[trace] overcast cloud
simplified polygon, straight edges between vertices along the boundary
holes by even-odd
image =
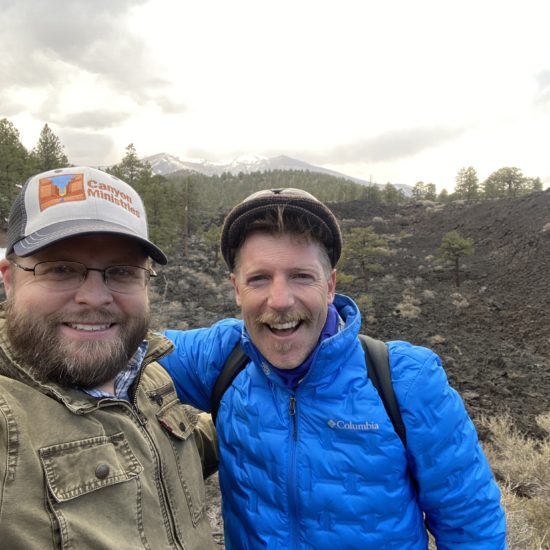
[[[0,63],[1,74],[6,76],[2,88],[2,101],[9,101],[9,92],[39,96],[31,109],[36,117],[62,121],[63,125],[79,127],[83,125],[94,129],[109,128],[124,121],[130,115],[124,111],[90,110],[71,116],[70,104],[65,94],[73,84],[89,82],[91,86],[103,88],[104,93],[121,95],[120,103],[125,100],[138,106],[153,102],[162,110],[171,113],[183,110],[183,104],[175,102],[164,95],[169,83],[158,75],[155,61],[148,56],[145,40],[130,29],[129,21],[132,9],[144,4],[146,0],[47,0],[24,0],[16,2],[3,2],[0,18],[0,47],[3,53]],[[29,106],[22,101],[18,103],[11,100],[10,115],[18,108],[28,110]],[[92,112],[99,118],[91,123]]]
[[[439,127],[432,127],[426,128],[425,127],[392,130],[380,135],[353,143],[336,147],[334,149],[322,152],[318,155],[306,155],[317,162],[336,163],[340,162],[347,163],[362,161],[380,162],[403,159],[430,148],[436,147],[463,134],[463,129],[458,129]]]
[[[285,154],[360,178],[399,183],[433,182],[450,190],[460,167],[474,166],[481,180],[503,166],[518,166],[527,176],[537,176],[550,185],[550,159],[547,148],[550,119],[550,70],[548,65],[550,4],[547,0],[442,2],[435,0],[373,2],[358,0],[202,0],[198,2],[171,0],[0,0],[0,118],[6,117],[19,129],[24,146],[33,148],[45,122],[60,137],[71,162],[103,166],[120,161],[128,144],[133,143],[141,157],[165,151],[183,159],[199,155],[211,160],[225,160],[242,154]]]

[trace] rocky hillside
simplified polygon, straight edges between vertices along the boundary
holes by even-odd
[[[462,395],[473,417],[510,411],[518,427],[534,435],[540,434],[533,417],[550,408],[550,293],[548,289],[550,266],[550,190],[520,198],[444,205],[425,203],[398,207],[372,206],[362,201],[331,205],[344,228],[373,225],[377,233],[386,236],[393,254],[383,259],[383,271],[373,276],[368,290],[374,304],[364,331],[384,339],[403,339],[433,348],[442,358],[452,384]],[[237,314],[225,267],[214,262],[214,253],[195,240],[191,257],[185,260],[175,258],[171,265],[162,269],[153,291],[153,325],[185,328],[207,325],[220,318]],[[475,240],[475,254],[463,260],[462,273],[463,282],[458,290],[455,286],[452,272],[436,264],[434,253],[444,234],[452,229]],[[360,288],[345,289],[351,296],[358,296]]]

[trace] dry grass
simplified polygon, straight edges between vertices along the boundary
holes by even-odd
[[[497,418],[483,418],[480,423],[490,430],[492,437],[484,446],[485,452],[501,488],[503,503],[506,511],[508,532],[508,546],[510,550],[550,550],[550,413],[537,417],[537,422],[548,434],[545,440],[535,440],[526,437],[515,429],[512,418],[507,415]]]

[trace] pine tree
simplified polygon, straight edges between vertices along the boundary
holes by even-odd
[[[401,204],[407,201],[402,191],[397,189],[395,186],[388,182],[384,187],[382,191],[382,201],[387,204]]]
[[[371,225],[368,227],[354,227],[346,235],[344,239],[345,245],[343,249],[340,264],[347,273],[354,272],[356,280],[362,281],[362,291],[367,292],[371,273],[381,272],[383,266],[372,259],[381,256],[387,256],[389,253],[387,242],[376,233]]]
[[[36,172],[41,172],[64,167],[69,166],[69,162],[64,152],[64,148],[60,140],[49,127],[48,124],[45,124],[40,134],[37,145],[32,151],[31,156],[34,166]]]
[[[27,151],[20,141],[20,137],[18,131],[11,122],[5,118],[0,120],[0,227],[5,227],[5,221],[8,216],[13,201],[18,192],[18,185],[22,185],[30,173],[29,166],[29,156]]]
[[[126,182],[140,192],[140,186],[146,185],[153,175],[149,164],[140,160],[133,144],[132,143],[127,146],[125,155],[120,163],[115,165],[109,170],[112,174]]]
[[[473,239],[467,238],[463,238],[458,231],[451,231],[445,234],[436,252],[436,255],[443,260],[453,263],[455,274],[455,282],[457,289],[460,285],[460,258],[474,253],[474,243]]]
[[[437,197],[436,186],[432,183],[427,184],[419,180],[414,186],[412,192],[412,197],[417,200],[426,200],[435,201]]]
[[[214,265],[217,265],[219,260],[220,245],[221,227],[212,223],[208,228],[208,230],[203,233],[203,239],[214,254]]]
[[[467,168],[461,168],[458,173],[455,180],[456,181],[455,190],[456,196],[461,199],[471,200],[477,198],[479,191],[479,180],[476,172],[474,168],[471,166]]]
[[[527,186],[527,178],[524,177],[521,170],[515,167],[504,167],[494,172],[487,178],[483,184],[484,193],[486,198],[509,197],[515,197],[532,191]]]

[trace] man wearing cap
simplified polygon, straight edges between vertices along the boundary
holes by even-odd
[[[95,169],[74,167],[46,172],[30,178],[15,201],[9,217],[7,255],[0,263],[7,299],[0,310],[0,547],[7,549],[87,548],[92,549],[215,549],[205,511],[204,477],[216,468],[217,453],[212,424],[192,417],[177,398],[172,381],[157,360],[172,349],[165,337],[148,332],[149,312],[147,288],[150,277],[156,276],[150,259],[166,265],[166,255],[149,240],[144,205],[135,190],[119,179]]]
[[[499,491],[459,395],[449,386],[439,358],[430,350],[399,341],[388,343],[392,382],[406,429],[406,448],[397,434],[367,372],[364,352],[357,336],[361,325],[359,311],[353,300],[335,293],[335,268],[343,245],[338,223],[330,210],[311,195],[298,189],[259,191],[235,207],[225,219],[220,248],[229,267],[237,301],[244,321],[224,320],[210,328],[185,332],[167,331],[177,350],[161,361],[174,379],[181,400],[210,411],[212,388],[229,353],[239,344],[250,360],[223,395],[216,422],[220,454],[220,476],[227,548],[243,550],[270,549],[427,549],[427,529],[434,535],[438,548],[505,549],[505,523]]]

